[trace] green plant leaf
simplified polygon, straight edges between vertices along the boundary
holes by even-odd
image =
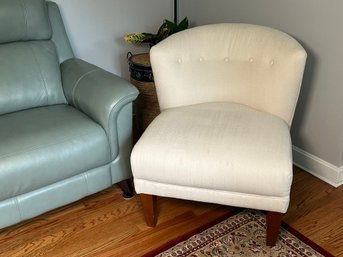
[[[185,17],[177,26],[178,31],[181,31],[187,29],[189,26],[189,22],[187,17]]]
[[[142,43],[146,38],[146,36],[141,33],[131,33],[133,34],[129,34],[124,36],[124,40],[130,43]]]
[[[177,30],[177,25],[175,23],[168,20],[165,20],[164,23],[166,27],[167,27],[169,31],[169,35],[174,34]]]

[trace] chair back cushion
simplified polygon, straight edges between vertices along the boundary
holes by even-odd
[[[256,25],[244,24],[231,24],[214,24],[197,27],[174,34],[153,47],[150,54],[160,107],[162,111],[168,108],[208,102],[234,102],[247,105],[261,111],[267,112],[280,117],[290,125],[294,114],[295,107],[298,97],[306,59],[306,53],[302,46],[294,39],[285,33],[271,28]]]
[[[46,4],[44,0],[4,0],[0,2],[0,114],[8,113],[30,108],[55,104],[66,103],[62,87],[59,62],[55,45],[50,39],[52,35]]]

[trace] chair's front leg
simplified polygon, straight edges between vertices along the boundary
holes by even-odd
[[[143,210],[144,214],[146,223],[149,227],[155,227],[156,225],[157,220],[156,211],[156,196],[152,195],[142,194],[140,194],[141,204],[142,202]]]
[[[279,232],[282,220],[283,214],[281,213],[276,212],[268,211],[267,216],[267,232],[266,245],[269,246],[275,246]]]

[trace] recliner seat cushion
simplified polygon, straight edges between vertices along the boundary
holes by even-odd
[[[33,0],[29,1],[25,0],[1,0],[0,17],[0,43],[5,43],[17,41],[42,40],[46,40],[51,38],[52,32],[48,16],[48,12],[45,0]]]
[[[102,127],[94,122],[85,115],[72,107],[65,105],[54,105],[56,106],[41,107],[4,115],[0,116],[0,140],[1,144],[0,151],[0,200],[7,199],[42,187],[73,176],[94,168],[108,164],[110,161],[110,150],[107,137]]]
[[[0,45],[0,99],[0,114],[8,113],[35,107],[66,103],[62,87],[60,69],[55,46],[52,41],[32,41],[28,42],[19,42]]]
[[[161,193],[163,185],[176,185],[186,188],[205,189],[254,195],[277,197],[288,199],[292,177],[292,165],[291,144],[288,125],[280,118],[273,115],[261,112],[241,104],[224,103],[207,103],[168,109],[162,112],[149,126],[134,148],[131,157],[131,162],[135,180],[137,193],[141,193],[140,188],[144,186],[144,193],[149,192],[153,194]],[[151,184],[151,189],[146,188]],[[144,183],[149,180],[151,183]],[[154,184],[159,184],[155,188]]]

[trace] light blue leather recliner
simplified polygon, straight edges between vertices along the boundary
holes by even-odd
[[[42,0],[0,0],[0,229],[30,218],[52,209],[67,204],[111,186],[115,183],[119,183],[126,193],[130,193],[126,182],[131,176],[129,157],[131,151],[132,113],[132,102],[137,96],[138,92],[135,87],[124,80],[95,66],[74,57],[63,24],[58,7],[55,3]]]

